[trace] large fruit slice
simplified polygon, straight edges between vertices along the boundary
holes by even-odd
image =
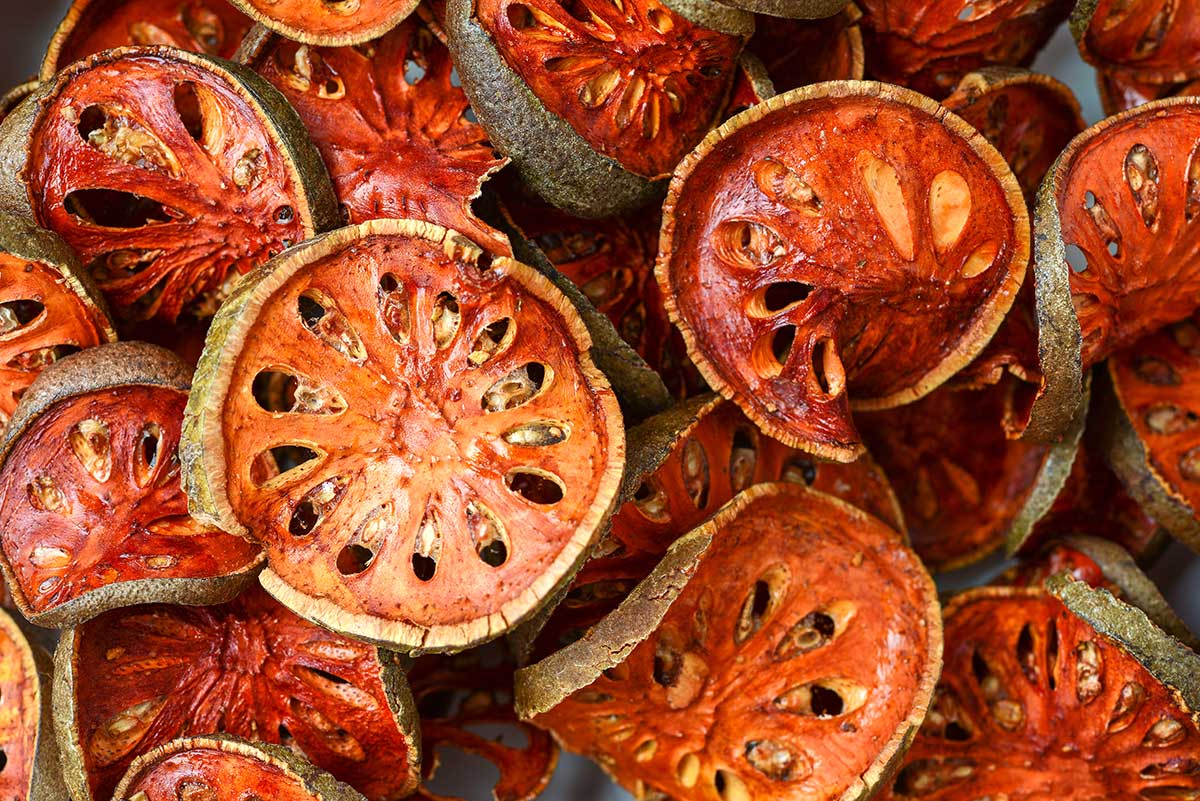
[[[890,791],[882,797],[951,801],[1004,796],[1013,799],[1053,798],[1066,800],[1188,798],[1200,787],[1196,757],[1200,739],[1194,711],[1200,703],[1200,658],[1152,625],[1143,614],[1080,582],[1059,578],[1050,583],[1067,603],[1041,591],[1004,588],[975,589],[956,597],[946,608],[946,660],[932,707]]]
[[[1077,41],[1081,55],[1099,68],[1122,73],[1131,79],[1156,83],[1180,82],[1200,77],[1200,8],[1191,3],[1172,0],[1143,0],[1136,2],[1121,0],[1079,0],[1070,20],[1071,30]]]
[[[795,485],[763,484],[746,491],[703,526],[675,543],[662,562],[617,610],[576,643],[516,674],[518,712],[551,729],[564,747],[592,756],[637,797],[656,792],[678,799],[831,798],[864,796],[883,778],[925,714],[941,657],[940,618],[933,585],[917,558],[884,523],[834,498]]]
[[[768,435],[822,456],[848,461],[863,451],[849,409],[893,407],[922,397],[972,360],[992,337],[1018,292],[1026,269],[1029,246],[1028,219],[1018,185],[1001,156],[975,130],[928,99],[907,90],[875,83],[831,82],[782,94],[741,114],[706,139],[676,170],[665,206],[658,275],[672,319],[679,325],[695,363],[712,388],[735,400]],[[838,137],[823,135],[836,126]],[[908,147],[915,140],[929,147]]]
[[[1057,161],[1041,190],[1036,212],[1035,284],[1039,327],[1039,347],[1045,384],[1032,412],[1030,434],[1050,440],[1064,428],[1078,406],[1083,371],[1146,334],[1189,315],[1200,301],[1200,237],[1196,237],[1195,219],[1200,208],[1200,98],[1180,98],[1154,102],[1096,124],[1075,139]]]
[[[39,77],[43,81],[50,81],[62,67],[109,49],[130,45],[150,46],[166,45],[228,59],[233,56],[239,44],[252,25],[252,21],[225,0],[72,0],[70,7],[55,32],[41,65]]]
[[[858,0],[864,13],[862,24],[871,75],[882,80],[901,84],[937,98],[946,96],[966,73],[991,65],[1027,66],[1070,12],[1073,0],[1006,0],[962,2],[958,0],[935,0],[919,3],[908,0]]]
[[[825,19],[796,21],[773,19],[758,25],[746,48],[761,60],[776,90],[780,92],[828,80],[861,80],[864,74],[864,54],[862,34],[859,25],[861,12],[852,2],[836,14]]]
[[[185,309],[196,316],[209,316],[228,291],[226,279],[267,260],[273,254],[335,224],[336,206],[326,172],[297,117],[285,100],[260,77],[227,62],[169,47],[109,50],[66,68],[17,108],[0,127],[0,159],[11,168],[0,171],[0,194],[4,203],[62,236],[77,251],[119,318],[175,320]]]
[[[482,128],[466,116],[469,104],[461,88],[452,81],[453,66],[447,48],[414,16],[378,40],[358,47],[316,48],[272,36],[264,40],[252,62],[257,72],[279,89],[300,115],[326,162],[344,212],[351,223],[383,217],[420,219],[459,231],[490,252],[511,254],[505,236],[477,218],[470,207],[487,177],[505,164],[493,151]]]
[[[688,19],[656,0],[578,0],[452,0],[447,7],[447,32],[471,106],[499,149],[511,158],[528,184],[546,200],[578,216],[600,217],[639,205],[655,197],[657,179],[665,177],[718,121],[737,71],[737,57],[753,26],[751,16],[716,3],[692,4],[700,13]]]
[[[116,333],[98,291],[82,271],[74,254],[60,239],[19,219],[0,214],[0,424],[6,423],[23,395],[42,369],[65,355],[116,339]]]
[[[366,43],[383,35],[396,26],[413,12],[418,4],[418,0],[230,0],[240,9],[265,27],[290,39],[308,44],[337,47]]]
[[[455,650],[496,636],[535,610],[582,559],[614,505],[625,453],[622,421],[611,389],[588,357],[589,337],[567,299],[533,269],[507,258],[490,258],[460,235],[426,223],[375,219],[294,249],[244,280],[215,318],[186,415],[184,461],[194,510],[229,530],[250,531],[268,550],[264,585],[292,609],[336,630],[406,649]]]
[[[375,801],[403,798],[418,783],[420,758],[415,707],[397,655],[337,635],[297,617],[256,587],[224,605],[204,607],[152,605],[113,610],[64,633],[55,657],[57,677],[54,702],[65,777],[74,799],[108,799],[131,761],[178,736],[219,732],[288,745]]]
[[[62,780],[58,749],[52,728],[51,697],[52,668],[49,656],[29,641],[17,623],[6,611],[0,610],[0,751],[4,756],[0,777],[0,796],[17,801],[60,801],[67,796]]]
[[[262,561],[260,549],[243,538],[197,522],[188,515],[186,497],[181,487],[177,448],[191,370],[168,352],[142,343],[114,343],[73,355],[48,368],[26,393],[0,443],[0,560],[17,608],[34,623],[46,626],[68,626],[115,607],[147,602],[212,603],[228,600],[253,580]]]

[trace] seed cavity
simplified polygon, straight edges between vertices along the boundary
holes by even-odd
[[[1136,144],[1127,153],[1124,164],[1126,180],[1146,228],[1154,228],[1158,217],[1159,201],[1159,170],[1157,161],[1152,152],[1142,144]]]
[[[846,378],[843,364],[835,346],[833,339],[829,337],[822,337],[815,342],[812,351],[812,371],[811,375],[815,378],[821,394],[831,398],[839,396],[845,390]]]
[[[481,407],[488,412],[506,411],[520,407],[534,398],[552,381],[553,373],[549,366],[538,362],[529,362],[513,370],[490,386],[484,393],[481,399]]]
[[[834,601],[817,610],[812,611],[790,628],[780,640],[775,649],[774,658],[780,661],[787,660],[824,646],[843,633],[856,615],[857,609],[852,601]]]
[[[781,162],[773,158],[765,158],[755,163],[752,169],[756,186],[768,198],[794,211],[807,216],[817,216],[821,208],[821,201],[812,188],[795,172]]]
[[[864,706],[868,696],[868,688],[848,678],[831,677],[795,686],[787,690],[774,700],[773,705],[781,711],[791,714],[821,718],[833,718],[849,714]]]
[[[310,535],[316,530],[340,500],[349,482],[343,477],[335,477],[324,481],[308,491],[294,507],[288,526],[289,533],[294,536],[301,537]]]
[[[1147,383],[1158,386],[1178,386],[1181,382],[1179,375],[1169,363],[1157,357],[1145,356],[1137,360],[1134,367],[1135,372],[1139,379]]]
[[[1144,687],[1139,683],[1131,681],[1123,685],[1106,727],[1107,733],[1114,734],[1125,730],[1134,722],[1147,697],[1147,693]]]
[[[719,769],[715,773],[713,783],[721,801],[752,801],[753,797],[741,778],[731,770]]]
[[[1172,746],[1177,744],[1187,737],[1187,732],[1183,725],[1174,719],[1164,717],[1155,722],[1143,739],[1142,746],[1149,748],[1163,748]]]
[[[639,763],[644,763],[652,760],[657,751],[658,745],[658,741],[652,738],[644,741],[634,750],[634,760]]]
[[[880,221],[899,255],[906,261],[911,261],[915,254],[914,240],[908,206],[905,200],[897,172],[893,166],[864,149],[858,153],[857,161],[866,192],[877,213]]]
[[[289,443],[275,446],[267,449],[257,455],[251,464],[250,479],[259,488],[276,488],[299,479],[310,472],[325,455],[305,445]]]
[[[288,705],[289,710],[294,717],[302,721],[316,734],[322,739],[324,747],[343,759],[357,763],[365,761],[366,752],[360,743],[348,732],[315,708],[302,703],[297,699],[291,698]]]
[[[785,564],[779,563],[767,568],[749,591],[744,600],[735,626],[734,637],[735,644],[741,645],[752,635],[761,629],[767,620],[776,612],[787,593],[790,580],[790,571]]]
[[[167,696],[159,696],[130,706],[117,713],[102,724],[93,735],[89,744],[89,751],[93,762],[99,767],[106,767],[122,760],[137,746],[166,704]]]
[[[749,220],[727,220],[719,224],[713,234],[714,249],[718,257],[735,266],[745,269],[758,269],[769,266],[783,256],[786,252],[784,241],[774,230],[762,223]]]
[[[919,795],[930,795],[944,788],[958,784],[970,778],[975,774],[974,762],[969,759],[956,757],[952,758],[915,760],[900,771],[895,784],[896,793],[908,796]]]
[[[30,551],[29,560],[34,567],[41,569],[58,569],[68,567],[74,555],[69,551],[60,547],[44,545],[37,545]]]
[[[1179,467],[1182,477],[1189,481],[1196,482],[1200,482],[1200,446],[1194,446],[1179,457]]]
[[[469,501],[466,507],[466,525],[471,541],[480,560],[491,567],[500,567],[508,560],[510,549],[505,528],[498,516],[487,507],[478,501]]]
[[[704,508],[707,504],[710,486],[710,472],[708,456],[703,444],[697,439],[689,437],[686,441],[682,450],[681,467],[682,477],[685,488],[694,506],[698,509]]]
[[[365,571],[373,562],[375,554],[371,549],[360,543],[350,543],[343,547],[339,553],[336,562],[337,569],[343,575],[356,575]]]
[[[415,576],[423,582],[431,580],[435,575],[437,565],[440,559],[442,547],[442,540],[440,527],[436,514],[432,511],[428,511],[419,526],[414,544],[414,551],[412,559],[412,568]]]
[[[1153,433],[1158,434],[1172,435],[1181,433],[1194,427],[1200,419],[1195,413],[1181,408],[1171,403],[1162,403],[1151,406],[1144,415],[1145,424]]]
[[[633,501],[635,507],[643,517],[655,522],[666,522],[670,520],[667,495],[665,491],[655,478],[651,477],[643,481],[635,493]]]
[[[694,753],[690,752],[683,755],[678,762],[676,769],[676,777],[680,785],[689,789],[694,787],[699,778],[701,765],[699,757]]]
[[[510,318],[504,318],[488,325],[478,334],[467,357],[470,364],[477,367],[483,364],[510,345],[515,337],[516,329],[515,322]]]
[[[298,311],[302,324],[321,341],[355,363],[363,363],[367,357],[366,349],[345,315],[329,297],[319,290],[311,289],[302,293],[298,299]]]
[[[757,465],[757,432],[750,428],[742,426],[735,429],[732,438],[729,465],[729,471],[731,490],[731,495],[735,495],[747,488],[753,483]]]
[[[6,335],[26,326],[43,315],[45,310],[43,304],[36,300],[28,300],[22,299],[0,303],[0,336]]]
[[[750,316],[759,317],[770,317],[792,309],[804,302],[809,296],[813,289],[812,285],[794,281],[784,281],[771,283],[758,291],[752,296],[747,308],[747,312]]]
[[[27,495],[32,506],[39,511],[64,514],[68,511],[69,505],[65,495],[50,476],[42,475],[35,478],[27,487]]]
[[[553,505],[558,503],[564,498],[564,489],[561,479],[552,473],[538,468],[525,467],[512,470],[505,476],[505,483],[512,492],[537,505]]]
[[[72,428],[68,437],[73,454],[90,476],[99,483],[106,483],[111,476],[113,464],[112,450],[108,425],[103,421],[91,418],[80,421]]]
[[[580,87],[578,97],[581,104],[589,108],[596,108],[606,103],[620,82],[620,74],[616,69],[603,72],[591,78]]]
[[[1103,661],[1101,651],[1093,641],[1082,641],[1076,647],[1076,696],[1080,703],[1085,705],[1095,700],[1104,690],[1103,675]]]
[[[975,727],[954,690],[939,686],[935,691],[933,699],[923,727],[923,733],[954,742],[965,742],[973,736]]]
[[[811,459],[801,456],[795,456],[787,460],[781,469],[780,480],[784,482],[812,486],[817,478],[817,466]]]
[[[185,215],[157,201],[134,193],[105,189],[80,189],[70,192],[64,199],[63,205],[66,212],[83,222],[106,228],[123,229],[135,229],[168,222],[174,219],[182,219]]]
[[[995,261],[999,247],[997,242],[986,242],[973,251],[963,264],[960,272],[963,277],[969,279],[976,277],[986,272]]]
[[[507,444],[526,447],[543,447],[555,445],[566,441],[570,434],[570,428],[567,423],[559,421],[541,420],[532,422],[520,424],[503,433],[502,437]]]
[[[1188,160],[1185,208],[1185,220],[1192,221],[1200,211],[1200,141],[1191,152]]]
[[[959,241],[972,210],[972,200],[970,188],[965,178],[960,174],[951,170],[943,170],[934,177],[931,183],[929,193],[929,208],[931,227],[935,249],[941,257]]]

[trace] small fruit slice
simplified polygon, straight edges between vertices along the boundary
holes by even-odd
[[[294,112],[274,89],[248,70],[207,56],[163,47],[109,50],[72,65],[42,86],[5,120],[0,132],[0,150],[7,162],[27,164],[24,170],[4,170],[0,182],[6,202],[64,238],[77,252],[120,319],[129,321],[155,317],[171,323],[183,312],[207,318],[229,290],[227,279],[267,260],[271,255],[336,223],[336,206],[325,169]]]
[[[1133,79],[1156,83],[1182,82],[1200,77],[1200,9],[1191,3],[1172,0],[1143,0],[1136,2],[1121,0],[1079,0],[1071,16],[1070,27],[1084,59],[1101,69],[1119,71]]]
[[[1148,83],[1130,77],[1123,72],[1100,70],[1097,73],[1097,83],[1102,107],[1106,116],[1113,116],[1149,102],[1169,97],[1195,95],[1200,94],[1200,80],[1185,82],[1159,83]]]
[[[214,319],[185,423],[186,484],[195,512],[231,531],[249,531],[268,550],[263,585],[292,609],[335,630],[404,649],[455,650],[498,636],[538,607],[581,561],[613,507],[625,457],[622,422],[614,395],[588,355],[590,339],[569,301],[535,270],[508,258],[491,258],[455,232],[415,221],[374,220],[313,240],[247,277]]]
[[[51,81],[61,68],[108,49],[131,45],[147,46],[164,45],[227,59],[231,58],[253,22],[225,0],[72,0],[64,18],[56,30],[41,65],[39,76],[42,81]]]
[[[116,334],[104,303],[94,285],[82,271],[74,254],[59,238],[20,219],[0,214],[0,424],[6,423],[23,395],[44,368],[62,357],[79,350],[115,340]]]
[[[941,661],[941,626],[934,586],[917,558],[886,524],[829,496],[796,485],[764,484],[745,491],[707,523],[676,542],[656,569],[617,610],[576,643],[515,674],[518,712],[554,732],[563,747],[591,756],[638,798],[654,792],[675,798],[853,798],[869,794],[904,748],[924,715]]]
[[[0,561],[17,607],[31,621],[44,626],[69,626],[114,607],[148,602],[213,603],[228,600],[254,579],[262,560],[260,549],[243,538],[197,522],[188,515],[187,500],[180,485],[177,449],[191,370],[167,351],[141,343],[115,343],[94,348],[66,358],[47,369],[24,396],[0,442]]]
[[[682,332],[692,358],[710,386],[739,404],[764,432],[788,444],[827,458],[850,461],[863,450],[849,410],[896,406],[922,397],[972,360],[992,337],[1019,290],[1026,268],[1029,245],[1028,219],[1018,185],[1001,156],[972,128],[931,101],[905,89],[865,82],[830,82],[785,93],[747,111],[708,137],[677,169],[666,202],[657,274],[669,313]],[[838,137],[823,135],[836,126]]]
[[[250,64],[279,90],[298,112],[328,166],[344,213],[351,224],[382,217],[420,219],[457,230],[490,252],[512,255],[506,237],[477,218],[470,206],[489,176],[506,164],[494,152],[483,129],[469,118],[467,97],[452,78],[453,65],[448,50],[417,17],[411,17],[378,40],[355,47],[316,48],[272,36],[265,39]]]
[[[880,797],[954,801],[1006,795],[1011,798],[1118,799],[1188,798],[1200,785],[1195,767],[1200,738],[1194,712],[1199,702],[1200,658],[1151,624],[1142,613],[1082,583],[1057,576],[1049,586],[1067,602],[1040,591],[1009,588],[976,589],[957,596],[945,609],[946,656],[942,676],[928,715],[893,785]]]
[[[292,614],[256,587],[224,605],[203,607],[149,605],[113,610],[64,633],[55,656],[57,679],[54,703],[64,774],[73,798],[85,801],[110,798],[119,779],[133,761],[177,737],[220,732],[287,745],[374,801],[404,798],[418,783],[420,758],[415,707],[397,655],[329,632]]]
[[[68,797],[62,780],[58,749],[52,728],[51,697],[52,667],[49,656],[29,640],[15,620],[6,611],[0,610],[0,751],[5,757],[0,774],[0,796],[17,801],[52,801]]]
[[[864,73],[864,52],[862,34],[859,23],[863,13],[852,2],[837,13],[824,19],[800,20],[770,19],[759,23],[746,48],[761,60],[776,90],[781,92],[828,80],[862,80]]]
[[[415,10],[419,0],[230,0],[242,11],[268,29],[290,39],[307,44],[336,47],[362,44],[380,37],[399,24]]]

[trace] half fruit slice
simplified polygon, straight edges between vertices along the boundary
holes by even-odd
[[[51,707],[52,666],[49,655],[31,641],[7,611],[0,610],[0,752],[5,756],[0,774],[0,792],[6,798],[18,801],[54,801],[68,797],[63,783],[58,747],[54,736]]]
[[[1134,4],[1117,0],[1079,0],[1071,16],[1070,27],[1084,59],[1101,69],[1121,73],[1131,79],[1160,84],[1200,78],[1200,9],[1190,3],[1171,0],[1143,0]]]
[[[302,43],[325,46],[345,46],[363,44],[383,35],[399,24],[416,9],[419,0],[231,0],[238,8],[265,27],[288,38]]]

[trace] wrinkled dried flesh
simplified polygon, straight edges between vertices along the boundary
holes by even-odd
[[[42,711],[38,672],[29,645],[20,631],[6,615],[0,625],[0,750],[5,756],[4,770],[0,772],[0,790],[6,797],[25,798],[33,772],[39,733],[39,721]]]
[[[294,30],[309,34],[333,37],[357,37],[388,26],[414,5],[410,0],[246,0],[247,5],[251,6],[270,20]]]
[[[771,17],[770,24],[759,25],[746,48],[762,61],[777,93],[828,80],[858,80],[862,78],[862,41],[857,12],[847,9],[834,16],[816,20],[796,20]]]
[[[242,538],[197,523],[188,516],[187,499],[180,485],[177,449],[186,394],[173,389],[129,386],[89,393],[57,402],[32,423],[14,445],[0,471],[0,544],[17,580],[15,589],[35,613],[51,610],[88,593],[123,582],[144,579],[216,578],[247,569],[258,557],[258,548]]]
[[[476,15],[509,66],[521,76],[549,111],[566,120],[590,146],[636,174],[653,177],[669,174],[677,162],[703,137],[716,120],[734,78],[741,39],[694,25],[656,0],[573,0],[561,4],[553,0],[482,0],[476,3]]]
[[[129,785],[123,801],[237,801],[241,799],[270,799],[274,801],[318,801],[321,797],[306,787],[295,774],[264,758],[206,746],[199,746],[182,750],[174,750],[148,764]]]
[[[504,236],[477,218],[470,207],[488,176],[505,163],[494,153],[481,126],[465,117],[469,105],[461,88],[451,82],[452,65],[447,48],[413,17],[378,40],[362,47],[318,48],[276,39],[271,49],[260,57],[256,69],[286,96],[300,115],[329,168],[338,197],[352,224],[381,217],[420,219],[458,231],[491,252],[506,253],[509,249]]]
[[[133,758],[177,737],[221,731],[243,737],[288,745],[373,800],[399,798],[416,782],[409,769],[410,741],[395,721],[385,693],[377,649],[326,631],[293,615],[259,589],[251,589],[231,603],[209,607],[138,606],[107,613],[75,629],[75,721],[89,783],[95,797],[108,797]]]
[[[1133,79],[1160,83],[1200,77],[1200,65],[1194,57],[1200,45],[1200,13],[1192,4],[1158,0],[1135,3],[1128,0],[1099,0],[1079,46],[1082,54],[1088,61],[1102,68],[1121,71]]]
[[[222,77],[193,65],[149,55],[132,55],[88,69],[76,68],[40,116],[34,130],[28,173],[29,192],[38,221],[66,239],[78,252],[119,317],[139,319],[157,316],[172,321],[198,297],[218,289],[230,273],[247,271],[305,237],[309,221],[303,218],[301,190],[264,119]]]
[[[625,788],[644,787],[675,798],[715,791],[727,800],[761,797],[836,797],[860,778],[911,712],[930,648],[925,616],[933,602],[932,587],[914,555],[901,546],[890,529],[872,518],[852,519],[828,501],[770,496],[755,502],[718,533],[695,574],[651,637],[636,646],[620,666],[534,720],[552,729],[564,747],[599,760]]]
[[[1200,766],[1195,759],[1200,731],[1168,690],[1133,659],[1071,614],[1058,601],[1043,595],[984,596],[957,608],[946,621],[945,668],[928,715],[887,797],[956,800],[1008,794],[1010,798],[1117,799],[1190,798],[1200,789]]]

